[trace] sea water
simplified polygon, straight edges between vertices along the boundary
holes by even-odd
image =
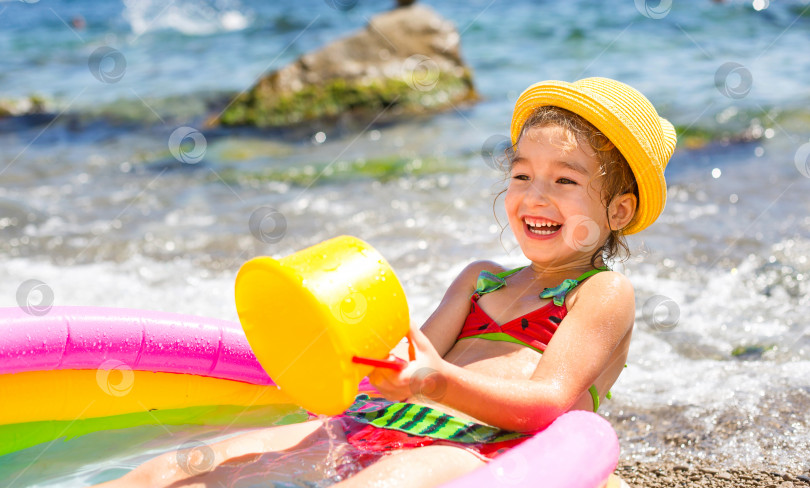
[[[483,101],[472,107],[460,106],[436,116],[365,128],[317,124],[298,132],[206,129],[211,107],[306,52],[360,28],[387,4],[311,1],[291,2],[124,1],[42,1],[36,3],[0,2],[0,99],[26,104],[30,95],[41,97],[49,115],[0,120],[0,306],[76,305],[142,308],[236,320],[232,282],[241,263],[257,255],[283,256],[336,235],[351,234],[368,241],[389,260],[405,288],[414,322],[426,320],[454,276],[471,260],[492,259],[513,267],[524,263],[501,210],[503,177],[480,152],[489,137],[507,133],[512,106],[520,91],[534,81],[602,75],[617,78],[641,89],[678,128],[682,140],[667,169],[668,203],[657,223],[629,241],[633,257],[614,266],[632,279],[636,296],[636,324],[627,367],[601,410],[619,433],[624,460],[709,460],[720,464],[806,472],[810,417],[810,186],[807,76],[810,68],[810,7],[804,2],[691,2],[648,6],[641,2],[604,5],[581,1],[539,5],[529,1],[427,2],[459,27],[463,57],[471,66]],[[38,447],[0,458],[0,477],[15,486],[75,486],[108,479],[159,453],[177,448],[179,438],[210,440],[235,434],[201,427],[167,431],[156,426],[99,434]],[[177,129],[199,134],[200,157],[172,155],[168,142]],[[116,50],[104,72],[119,78],[105,81],[88,70],[92,54],[105,47]],[[271,478],[275,461],[263,459],[266,476]]]

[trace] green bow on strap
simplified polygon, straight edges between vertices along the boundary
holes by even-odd
[[[506,285],[506,281],[505,278],[484,270],[478,275],[476,286],[476,291],[481,295],[494,291]]]
[[[559,285],[552,288],[545,288],[539,295],[540,298],[553,298],[553,303],[557,306],[563,306],[567,293],[578,285],[579,281],[572,279],[566,279]]]

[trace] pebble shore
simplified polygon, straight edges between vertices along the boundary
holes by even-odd
[[[810,487],[810,472],[797,474],[793,473],[782,473],[759,470],[731,469],[725,469],[706,466],[669,463],[665,462],[656,463],[620,462],[615,473],[619,476],[632,488],[652,488],[697,487],[713,488],[720,487],[757,488],[803,488]]]

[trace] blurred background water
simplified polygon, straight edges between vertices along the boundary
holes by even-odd
[[[637,320],[628,366],[602,411],[619,432],[624,460],[709,460],[728,466],[754,466],[806,472],[810,435],[810,261],[810,125],[810,3],[799,1],[710,2],[559,2],[506,1],[426,2],[459,27],[463,59],[472,66],[482,103],[398,123],[356,128],[313,124],[302,132],[206,129],[204,124],[218,103],[306,52],[363,27],[371,16],[390,5],[361,1],[342,11],[321,0],[286,2],[178,0],[174,2],[75,0],[31,2],[0,1],[0,99],[19,104],[40,101],[49,114],[0,119],[0,306],[17,306],[20,287],[34,279],[45,283],[57,305],[119,306],[180,312],[236,320],[232,282],[241,263],[256,255],[282,256],[342,233],[370,241],[390,261],[406,289],[414,322],[428,317],[455,274],[472,259],[492,259],[511,265],[523,262],[508,229],[503,232],[493,213],[493,199],[505,183],[479,154],[486,138],[507,132],[514,99],[531,83],[545,79],[573,80],[587,76],[611,76],[640,89],[678,128],[682,140],[666,171],[670,199],[657,224],[630,239],[633,258],[615,266],[631,278],[636,288]],[[31,451],[4,466],[8,477],[27,469],[18,484],[80,483],[94,474],[81,450]],[[172,156],[167,144],[175,129],[197,128],[204,138],[200,161],[185,165]],[[114,81],[95,78],[87,64],[95,51],[106,46],[121,54]],[[276,213],[263,239],[249,228],[250,217],[271,207]],[[74,466],[77,474],[43,476],[45,463]]]

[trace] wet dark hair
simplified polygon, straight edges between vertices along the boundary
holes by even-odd
[[[536,109],[528,118],[522,127],[518,141],[531,129],[551,126],[561,128],[570,136],[568,148],[572,149],[578,146],[580,141],[587,142],[599,162],[599,171],[597,177],[602,179],[602,192],[601,196],[607,216],[609,203],[617,196],[628,193],[635,194],[637,203],[639,195],[637,183],[630,167],[625,158],[616,147],[605,135],[589,122],[573,112],[554,106],[543,106]],[[624,260],[629,257],[630,252],[622,229],[611,229],[609,236],[603,245],[595,251],[591,257],[591,264],[596,268],[598,257],[602,257],[603,262],[617,258]],[[507,174],[511,170],[512,162],[516,154],[517,142],[507,150],[502,167]]]

